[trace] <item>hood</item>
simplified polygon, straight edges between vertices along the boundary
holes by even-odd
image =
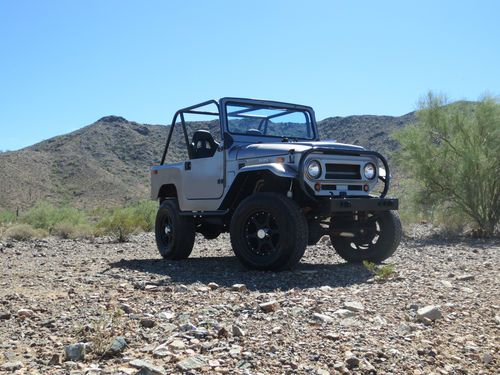
[[[299,142],[262,143],[245,145],[240,146],[237,151],[237,159],[243,159],[261,157],[286,154],[291,150],[295,150],[296,153],[301,153],[313,147],[319,147],[330,148],[340,150],[363,150],[363,147],[359,146],[340,143],[333,141],[303,141]]]

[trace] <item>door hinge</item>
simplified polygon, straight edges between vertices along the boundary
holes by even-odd
[[[190,161],[186,161],[184,165],[185,170],[191,170],[191,163]]]
[[[219,184],[223,184],[224,183],[224,179],[222,178],[220,179],[218,179],[217,182]]]

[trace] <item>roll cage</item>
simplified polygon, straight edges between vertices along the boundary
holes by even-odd
[[[226,148],[230,146],[233,142],[233,136],[228,132],[226,106],[229,103],[234,104],[264,106],[271,108],[284,109],[283,113],[267,116],[258,116],[261,120],[261,125],[266,124],[270,119],[285,115],[295,111],[303,111],[308,113],[313,137],[311,140],[318,140],[318,135],[314,113],[312,107],[289,103],[263,100],[225,97],[219,100],[210,100],[184,108],[180,109],[174,114],[167,138],[166,144],[163,152],[160,165],[164,164],[175,126],[179,117],[182,128],[183,135],[187,146],[188,157],[191,159],[194,153],[189,145],[189,139],[184,115],[186,114],[218,116],[221,130],[221,138]],[[266,135],[234,134],[235,138],[245,137],[246,142],[259,142],[258,138]],[[257,117],[248,113],[255,109],[242,110],[237,111],[236,115],[243,118],[248,117]],[[215,105],[218,112],[202,110],[200,109],[210,105]],[[230,114],[235,116],[235,113]]]

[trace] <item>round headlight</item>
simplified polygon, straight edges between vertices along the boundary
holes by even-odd
[[[367,179],[371,180],[372,179],[376,176],[376,168],[374,164],[372,163],[367,163],[364,167],[364,175]]]
[[[321,173],[321,165],[318,161],[314,160],[313,160],[308,163],[306,170],[307,177],[310,179],[316,179],[320,177]]]

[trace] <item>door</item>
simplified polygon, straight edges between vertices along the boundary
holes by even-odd
[[[223,178],[224,169],[223,167],[224,159],[222,150],[217,150],[213,156],[209,157],[194,159],[185,162],[183,174],[183,188],[186,199],[192,200],[197,199],[219,199],[223,194],[224,187]]]

